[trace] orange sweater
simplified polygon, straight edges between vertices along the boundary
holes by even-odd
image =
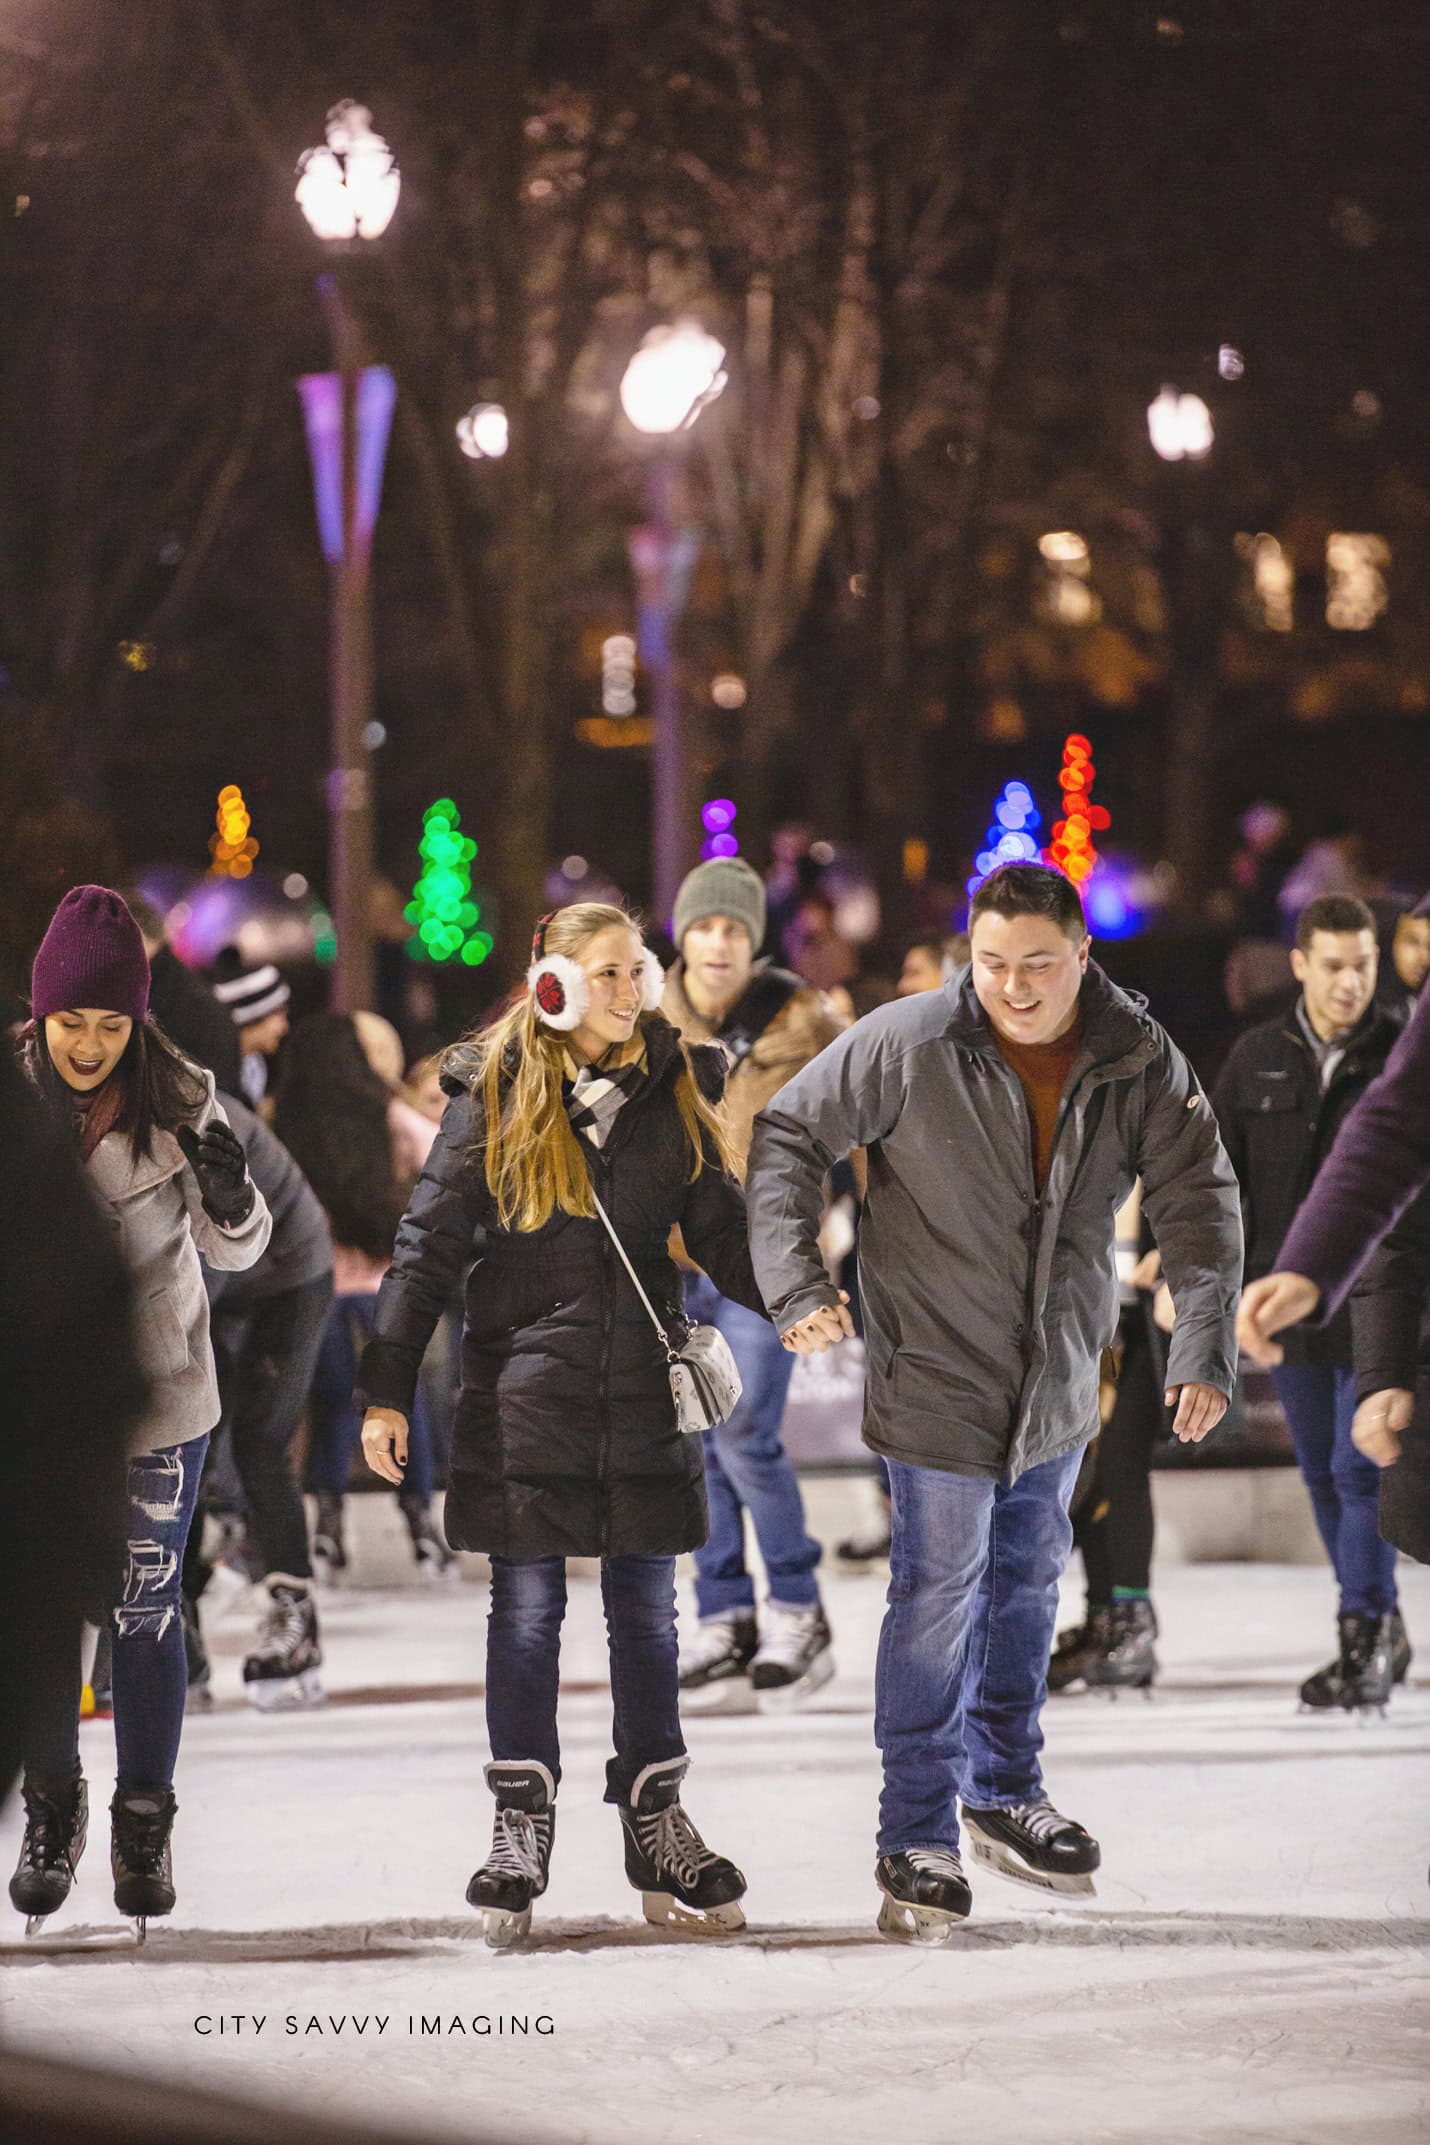
[[[1013,1069],[1022,1088],[1031,1123],[1035,1181],[1040,1194],[1045,1184],[1061,1100],[1067,1079],[1081,1043],[1081,1023],[1077,1021],[1065,1035],[1050,1043],[1029,1045],[1014,1042],[993,1029],[995,1043],[1005,1062]]]

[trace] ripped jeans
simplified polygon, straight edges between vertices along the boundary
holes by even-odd
[[[121,1589],[109,1609],[112,1645],[114,1719],[119,1789],[171,1786],[184,1719],[187,1673],[181,1611],[182,1563],[209,1441],[205,1436],[128,1461],[127,1557]],[[78,1770],[78,1729],[81,1686],[78,1651],[68,1646],[45,1678],[26,1740],[26,1775],[32,1780],[61,1780]]]

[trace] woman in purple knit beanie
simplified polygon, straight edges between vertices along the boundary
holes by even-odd
[[[102,886],[81,886],[64,895],[34,959],[31,1022],[19,1037],[20,1061],[51,1115],[74,1140],[91,1188],[108,1215],[135,1286],[136,1338],[150,1397],[128,1446],[128,1548],[125,1569],[106,1606],[112,1647],[117,1786],[111,1809],[115,1904],[143,1925],[175,1904],[169,1839],[176,1807],[172,1783],[182,1724],[187,1680],[180,1591],[182,1561],[207,1445],[220,1411],[200,1256],[216,1268],[251,1266],[268,1242],[271,1219],[215,1096],[212,1077],[185,1059],[148,1017],[149,966],[140,930],[120,895]],[[80,1661],[61,1645],[42,1680],[25,1738],[25,1836],[9,1895],[31,1929],[66,1900],[87,1838],[87,1793],[79,1761]]]

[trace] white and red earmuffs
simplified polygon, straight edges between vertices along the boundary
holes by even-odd
[[[570,1032],[579,1026],[590,1006],[589,982],[576,962],[569,957],[544,951],[545,931],[553,915],[540,919],[533,938],[531,962],[525,978],[535,1004],[538,1019],[547,1027],[560,1032]],[[648,1013],[656,1011],[661,1003],[665,978],[658,958],[646,947],[643,955],[641,985],[641,1011]]]

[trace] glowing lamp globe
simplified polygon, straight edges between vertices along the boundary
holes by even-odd
[[[725,347],[692,320],[652,330],[628,364],[621,383],[620,398],[627,418],[638,431],[650,435],[672,434],[689,427],[726,386]]]
[[[373,130],[371,110],[349,99],[336,104],[326,117],[326,146],[305,151],[299,163],[295,198],[315,235],[325,241],[378,238],[387,230],[397,205],[401,184],[400,173],[387,142]]]

